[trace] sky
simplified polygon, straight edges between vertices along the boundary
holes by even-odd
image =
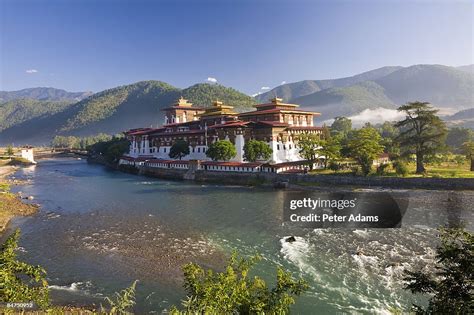
[[[474,1],[343,1],[197,0],[158,1],[91,0],[0,0],[0,90],[13,90],[41,86],[60,88],[70,91],[98,91],[143,80],[160,80],[182,88],[201,82],[218,83],[235,88],[250,95],[267,90],[283,83],[311,79],[327,79],[348,76],[388,65],[439,64],[458,66],[474,63],[474,40],[473,35]]]

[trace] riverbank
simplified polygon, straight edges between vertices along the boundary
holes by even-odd
[[[35,205],[24,203],[20,198],[20,196],[10,193],[9,190],[11,185],[15,185],[21,183],[16,180],[8,179],[8,177],[18,170],[18,166],[4,165],[0,167],[0,234],[3,233],[11,219],[16,216],[26,216],[34,214],[37,210],[39,208]]]
[[[108,163],[102,159],[89,158],[87,162],[98,163],[110,168],[133,174],[138,174],[162,179],[189,180],[205,183],[257,186],[261,185],[277,187],[286,187],[290,185],[294,188],[322,187],[366,188],[401,189],[421,189],[444,190],[474,190],[474,178],[436,178],[422,177],[414,178],[374,176],[363,177],[344,174],[334,175],[324,174],[312,175],[314,174],[280,173],[270,173],[260,172],[250,173],[228,172],[197,170],[188,170],[165,168],[154,168],[145,166],[119,165]],[[283,183],[287,185],[280,185]]]

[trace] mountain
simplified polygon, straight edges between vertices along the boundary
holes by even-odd
[[[15,99],[0,104],[0,131],[35,118],[53,115],[64,110],[73,104],[69,101],[42,101],[31,99]]]
[[[448,125],[451,126],[461,127],[474,129],[474,108],[468,108],[470,109],[463,110],[458,112],[453,115],[445,117],[442,119],[446,120]]]
[[[445,120],[455,120],[470,119],[474,120],[474,108],[468,108],[470,109],[463,110],[456,113],[455,114],[445,118],[447,119]]]
[[[100,92],[86,98],[76,103],[65,106],[60,110],[54,111],[52,110],[42,115],[31,115],[30,119],[18,120],[16,124],[11,124],[0,133],[0,144],[15,142],[34,144],[48,144],[54,135],[71,135],[86,136],[101,133],[114,134],[132,128],[162,125],[164,115],[161,109],[169,106],[181,96],[199,106],[205,107],[210,105],[212,101],[218,99],[235,107],[237,111],[250,110],[255,103],[254,99],[234,89],[214,84],[197,84],[185,89],[180,89],[160,81],[142,81],[133,84],[121,86]],[[28,116],[28,112],[21,106],[17,107],[20,116],[24,117]],[[0,127],[3,119],[0,115]]]
[[[36,88],[29,88],[16,91],[0,91],[0,102],[4,102],[13,100],[18,99],[30,99],[46,101],[72,101],[76,102],[81,100],[93,94],[92,92],[68,92],[64,90],[60,89],[44,87],[38,87]]]
[[[321,120],[325,120],[333,118],[337,116],[349,116],[357,114],[366,109],[373,109],[381,107],[386,108],[396,108],[396,104],[389,99],[384,93],[384,88],[372,81],[367,81],[344,87],[328,88],[315,93],[290,100],[292,103],[299,104],[304,108],[316,111],[322,113]]]
[[[336,79],[320,80],[307,80],[281,85],[265,93],[260,94],[255,97],[259,102],[264,102],[273,97],[277,96],[285,101],[289,101],[296,98],[314,93],[326,89],[350,86],[362,82],[370,80],[376,80],[396,71],[402,69],[402,67],[396,66],[388,66],[361,73],[354,76]]]
[[[401,69],[374,81],[385,89],[385,93],[391,100],[397,104],[402,104],[407,102],[416,100],[429,102],[438,107],[443,108],[455,108],[460,109],[474,106],[474,75],[457,69],[453,67],[438,65],[416,65]]]
[[[366,109],[384,108],[392,109],[410,101],[426,101],[438,108],[457,111],[474,106],[474,74],[451,67],[439,65],[416,65],[408,67],[383,68],[353,77],[355,81],[365,78],[376,78],[340,87],[330,87],[303,96],[290,98],[290,102],[302,105],[304,108],[321,112],[322,116],[318,119],[322,121],[341,115],[348,116],[356,114]],[[350,80],[345,78],[337,84],[349,84]],[[298,90],[294,89],[286,95],[297,94]],[[291,88],[291,85],[282,86],[282,90]],[[380,69],[385,69],[385,74]]]

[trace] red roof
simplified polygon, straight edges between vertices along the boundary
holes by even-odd
[[[223,124],[218,124],[209,126],[208,128],[218,128],[235,127],[244,127],[252,122],[234,121],[230,121],[232,122],[227,122]]]
[[[169,132],[165,132],[153,133],[154,136],[164,136],[168,135],[170,136],[177,135],[196,134],[205,133],[205,130],[203,129],[194,129],[185,131]]]
[[[156,130],[161,130],[164,128],[140,128],[136,129],[132,129],[126,132],[124,132],[128,135],[141,135],[148,134],[154,132],[158,131]]]
[[[173,109],[190,110],[204,110],[206,109],[202,107],[186,106],[180,106],[175,105],[168,107],[161,109],[161,111],[164,111],[169,109]]]
[[[253,168],[258,167],[264,164],[265,163],[255,162],[248,163],[234,162],[225,162],[209,161],[205,161],[201,163],[201,165],[218,166],[224,166],[243,167],[251,167]]]
[[[257,121],[257,123],[265,124],[270,126],[277,127],[287,127],[290,125],[287,123],[276,121]]]
[[[239,116],[243,116],[256,115],[274,113],[287,112],[304,113],[316,115],[320,115],[320,113],[316,112],[300,110],[301,109],[293,109],[277,108],[273,108],[275,109],[259,110],[248,112],[240,113]]]
[[[152,160],[148,160],[147,163],[155,163],[172,164],[189,164],[189,161],[185,160],[173,160],[155,159],[150,159]]]
[[[320,130],[324,129],[322,127],[312,126],[291,126],[287,129],[294,130]]]
[[[303,160],[299,161],[285,162],[274,164],[269,165],[272,167],[278,167],[276,168],[290,166],[307,165],[312,162],[306,160]]]

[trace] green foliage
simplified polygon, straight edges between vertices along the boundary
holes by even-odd
[[[330,128],[331,130],[331,134],[334,136],[339,134],[343,136],[347,135],[352,129],[352,122],[349,118],[340,116],[341,117],[335,117],[334,121],[331,126]]]
[[[0,91],[0,102],[5,102],[13,100],[24,99],[38,100],[45,101],[69,101],[73,102],[86,97],[92,94],[92,92],[68,92],[64,90],[60,89],[44,87],[37,87],[35,88],[28,88],[16,91]]]
[[[273,151],[267,143],[263,141],[253,140],[248,140],[244,145],[244,159],[247,161],[254,162],[257,160],[264,160],[266,161],[270,159]]]
[[[326,138],[320,141],[319,155],[324,156],[324,168],[327,168],[328,163],[330,163],[340,158],[341,156],[341,146],[340,141],[341,137],[339,136],[336,136],[332,137]]]
[[[446,137],[446,142],[445,140],[446,145],[450,147],[450,149],[454,151],[452,152],[458,153],[462,151],[462,147],[465,142],[473,141],[474,137],[474,133],[471,129],[456,127],[453,128],[449,129],[449,130]]]
[[[312,169],[314,163],[318,157],[320,152],[321,143],[323,142],[318,134],[303,134],[298,137],[297,147],[299,148],[299,154],[306,160],[310,161],[310,168]]]
[[[0,182],[0,192],[2,192],[6,193],[10,191],[10,184],[6,182]]]
[[[185,141],[183,140],[179,140],[174,143],[170,149],[169,156],[170,158],[174,159],[178,158],[180,160],[185,156],[189,154],[190,152],[189,148],[189,144]]]
[[[433,275],[420,271],[406,271],[406,288],[413,293],[431,294],[427,309],[414,305],[414,311],[418,314],[471,314],[474,309],[474,302],[473,298],[474,288],[474,235],[471,233],[461,228],[453,228],[451,229],[441,229],[440,234],[441,245],[437,249],[436,259],[437,259],[436,271]]]
[[[215,161],[220,161],[218,160],[227,161],[231,159],[236,156],[237,152],[235,147],[230,141],[226,140],[220,140],[211,144],[208,149],[205,155]]]
[[[89,125],[92,123],[101,121],[106,119],[117,113],[121,108],[135,108],[136,112],[141,108],[161,105],[162,107],[167,106],[178,96],[178,89],[164,82],[158,81],[143,81],[132,84],[118,87],[97,93],[81,101],[74,105],[74,112],[72,115],[62,127],[61,131],[68,131]]]
[[[34,118],[45,116],[53,115],[59,112],[63,111],[71,106],[71,101],[42,101],[30,99],[16,99],[0,104],[0,131],[25,122]]]
[[[17,229],[5,242],[2,246],[0,254],[0,286],[1,290],[0,298],[0,302],[4,303],[9,302],[34,302],[42,309],[46,309],[49,305],[49,293],[45,270],[39,266],[33,266],[21,261],[17,259],[16,251],[18,247],[18,242],[21,232]]]
[[[372,127],[365,127],[353,132],[354,134],[347,144],[348,148],[349,155],[356,160],[361,167],[362,173],[366,177],[371,171],[374,160],[378,158],[383,151],[383,147],[381,143],[381,137],[377,130]]]
[[[55,148],[60,148],[75,149],[86,150],[90,146],[99,142],[103,142],[111,140],[113,137],[107,134],[101,133],[91,136],[86,137],[64,136],[55,136],[52,141],[51,145]]]
[[[13,156],[14,154],[13,146],[10,143],[7,147],[7,149],[5,153],[5,154],[9,156]]]
[[[88,147],[87,150],[90,154],[95,155],[100,155],[104,157],[106,161],[110,163],[114,163],[118,162],[119,158],[125,153],[129,150],[130,143],[127,138],[114,136],[111,140],[98,142]]]
[[[257,276],[251,277],[250,273],[251,269],[261,258],[257,256],[248,259],[238,258],[234,252],[224,272],[219,273],[209,270],[205,270],[193,263],[184,266],[184,287],[187,293],[187,299],[182,303],[185,309],[182,313],[174,306],[169,314],[287,314],[291,305],[295,303],[295,297],[303,293],[309,287],[303,279],[294,279],[289,272],[286,272],[278,266],[276,279],[277,283],[273,289],[269,289],[263,279]]]
[[[196,84],[181,91],[180,94],[195,104],[200,106],[207,107],[211,105],[213,101],[218,100],[230,105],[238,112],[247,111],[252,109],[252,106],[256,104],[256,102],[253,98],[242,93],[232,88],[226,87],[219,84],[214,84],[203,83],[199,84]]]
[[[109,305],[109,314],[131,314],[130,310],[136,303],[135,294],[136,296],[136,285],[138,281],[136,279],[130,287],[124,289],[120,292],[115,292],[114,298],[106,297],[105,299]]]
[[[474,141],[471,140],[462,144],[461,150],[471,162],[470,169],[472,171],[474,171]]]
[[[443,147],[446,134],[446,128],[444,122],[435,114],[439,111],[433,109],[429,103],[425,102],[412,102],[402,106],[397,110],[406,114],[406,118],[396,123],[395,127],[400,128],[400,133],[397,138],[402,151],[402,155],[416,154],[417,167],[415,173],[420,174],[425,172],[424,161],[425,156],[436,153]]]
[[[391,165],[387,164],[380,164],[376,169],[376,173],[378,176],[382,176],[387,175],[387,168]]]
[[[396,174],[404,177],[408,175],[408,168],[406,164],[406,163],[401,160],[397,160],[393,162],[393,166],[395,170]]]

